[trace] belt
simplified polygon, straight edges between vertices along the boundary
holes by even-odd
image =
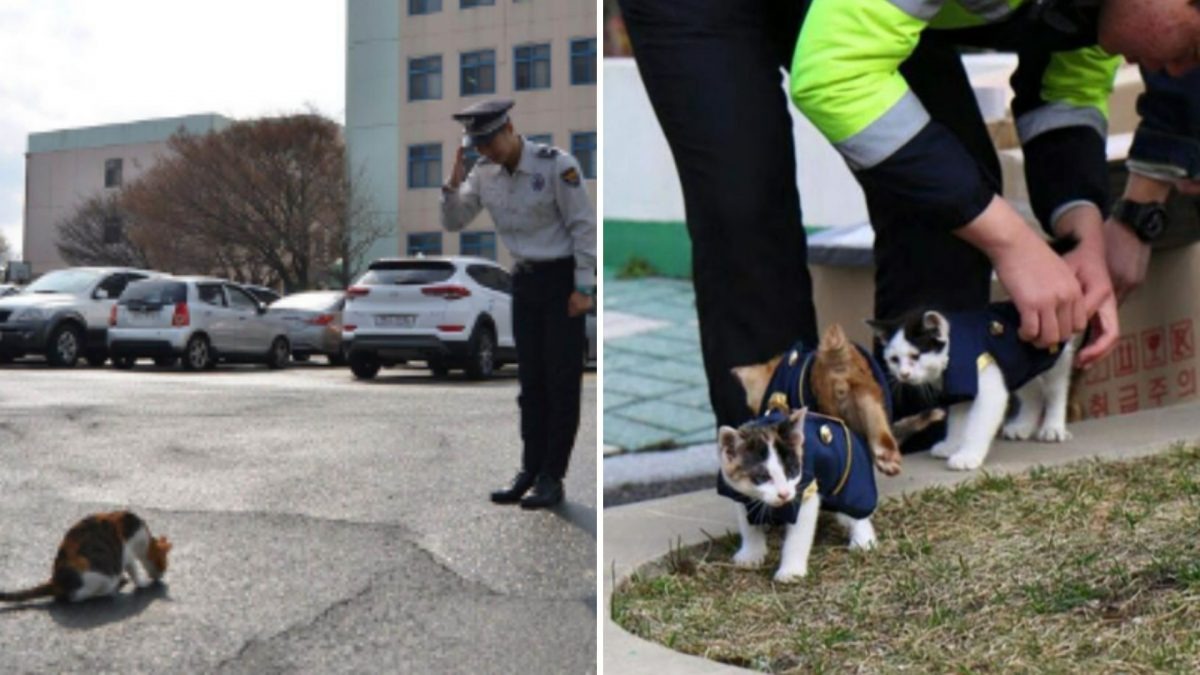
[[[564,257],[546,260],[525,260],[517,261],[513,267],[513,273],[528,273],[552,269],[564,266],[568,263],[574,265],[574,256]]]

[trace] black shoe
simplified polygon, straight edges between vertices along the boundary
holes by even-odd
[[[522,471],[517,473],[508,487],[491,492],[491,500],[496,503],[501,504],[508,504],[517,503],[535,483],[535,475],[530,472]]]
[[[564,497],[563,485],[561,479],[556,479],[544,474],[539,474],[533,486],[532,492],[521,500],[521,508],[526,509],[548,508],[556,505],[562,501]]]

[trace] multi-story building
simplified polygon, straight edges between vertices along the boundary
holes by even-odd
[[[493,225],[485,211],[461,234],[441,231],[438,206],[440,187],[452,168],[462,129],[450,115],[480,100],[499,96],[516,100],[512,115],[515,129],[529,138],[561,147],[579,158],[593,201],[596,193],[596,2],[592,0],[348,0],[346,132],[350,161],[375,215],[395,234],[378,241],[369,255],[376,257],[422,253],[483,255],[508,264],[508,255],[497,242]]]
[[[57,249],[59,223],[74,213],[88,199],[133,181],[155,164],[159,157],[168,152],[167,140],[179,130],[198,135],[223,129],[233,121],[217,114],[203,114],[29,134],[25,166],[26,183],[23,230],[24,260],[30,264],[35,276],[66,266]],[[120,233],[114,231],[114,239],[119,239]]]

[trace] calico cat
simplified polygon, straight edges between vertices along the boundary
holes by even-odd
[[[142,519],[127,510],[88,516],[73,526],[64,537],[55,558],[51,579],[43,584],[21,591],[0,593],[0,602],[21,602],[43,597],[49,597],[76,602],[95,597],[114,594],[128,581],[122,573],[127,573],[140,589],[160,579],[167,569],[167,555],[172,546],[165,536],[153,537]],[[142,576],[139,566],[143,568],[149,579]]]
[[[848,507],[832,495],[837,481],[816,479],[811,463],[814,459],[805,457],[805,408],[784,415],[779,413],[747,422],[736,429],[722,426],[717,437],[721,477],[730,490],[742,496],[735,505],[742,545],[732,559],[739,566],[758,566],[767,555],[765,524],[772,521],[763,518],[765,511],[783,512],[790,506],[799,507],[791,512],[782,546],[780,565],[773,578],[779,582],[797,581],[807,575],[809,556],[815,536],[818,512],[822,505],[837,511],[837,520],[849,532],[849,548],[854,549],[869,549],[875,546],[876,536],[869,517],[875,506],[874,477],[869,464],[862,463],[864,470],[857,480],[870,482]],[[856,512],[860,517],[849,516],[845,511]],[[865,455],[867,451],[859,444],[858,449]],[[729,492],[721,492],[727,496],[737,497]]]
[[[972,470],[982,465],[998,432],[1006,439],[1059,442],[1071,439],[1065,426],[1072,359],[1082,337],[1077,335],[1055,349],[1042,350],[1018,339],[1019,316],[1012,303],[996,303],[981,311],[950,313],[924,311],[893,321],[869,321],[882,343],[886,366],[899,384],[923,388],[941,403],[949,404],[946,438],[931,448],[931,455],[946,459],[951,470]],[[1005,423],[1011,393],[1015,390],[1019,411]]]

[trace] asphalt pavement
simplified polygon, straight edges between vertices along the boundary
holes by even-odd
[[[441,381],[418,369],[387,369],[373,382],[355,382],[346,369],[310,365],[274,372],[247,365],[203,373],[164,372],[144,364],[131,372],[83,368],[67,371],[22,364],[0,367],[0,588],[23,587],[47,579],[58,542],[71,523],[93,511],[131,508],[175,544],[164,586],[77,605],[48,602],[0,608],[0,670],[7,672],[237,672],[596,673],[596,403],[594,374],[585,376],[583,419],[566,486],[568,502],[554,511],[532,512],[490,504],[486,492],[512,475],[520,456],[515,371],[507,368],[498,379],[476,384],[455,376]]]

